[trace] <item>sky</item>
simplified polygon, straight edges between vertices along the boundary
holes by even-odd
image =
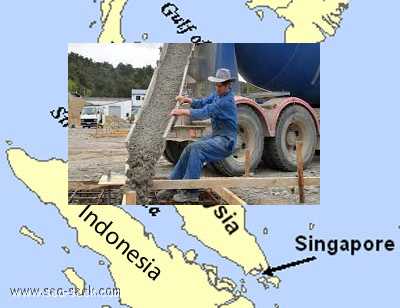
[[[160,54],[159,48],[163,45],[160,43],[134,43],[112,44],[84,43],[70,43],[68,46],[68,53],[73,52],[92,59],[98,62],[107,62],[111,64],[115,67],[120,63],[126,64],[130,64],[134,67],[142,67],[147,65],[156,66],[156,62],[159,58]],[[245,81],[243,78],[239,73],[239,81]]]
[[[72,43],[68,45],[68,53],[73,52],[92,59],[98,62],[107,62],[116,67],[119,63],[130,64],[134,67],[142,67],[148,65],[155,67],[160,54],[159,49],[162,45],[157,43],[134,43],[112,44],[82,43]]]

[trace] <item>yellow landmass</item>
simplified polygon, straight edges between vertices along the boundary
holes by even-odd
[[[188,233],[195,236],[199,240],[207,246],[217,251],[222,256],[236,263],[241,266],[246,274],[249,273],[253,274],[258,273],[268,268],[268,264],[266,258],[256,241],[256,238],[247,231],[245,227],[245,210],[243,206],[229,206],[230,212],[236,212],[235,221],[239,224],[239,229],[234,233],[230,235],[226,230],[220,219],[217,219],[214,213],[215,207],[207,208],[200,206],[177,205],[176,208],[178,212],[182,217],[184,221],[183,229]]]
[[[100,43],[121,43],[125,41],[125,40],[122,34],[122,16],[124,8],[128,0],[103,0],[100,7],[101,11],[102,30],[99,36],[98,41]]]
[[[246,2],[247,7],[252,10],[264,7],[267,7],[273,10],[276,10],[277,8],[286,7],[289,5],[292,0],[251,0]]]
[[[69,282],[78,290],[78,294],[81,295],[83,295],[84,290],[85,286],[85,280],[77,274],[77,273],[73,267],[69,267],[65,269],[64,268],[63,272]]]
[[[207,264],[203,264],[203,269],[206,271],[208,278],[209,283],[213,285],[214,286],[216,286],[218,278],[217,275],[217,269],[215,266]]]
[[[195,261],[197,257],[197,254],[194,249],[187,251],[184,256],[186,261],[189,262],[193,262]]]
[[[161,271],[159,277],[154,281],[128,261],[127,257],[121,255],[121,251],[116,249],[95,232],[89,223],[78,217],[85,206],[73,205],[68,205],[68,172],[67,163],[60,160],[39,161],[29,156],[21,149],[12,148],[7,151],[8,160],[15,175],[45,203],[51,203],[55,205],[70,227],[77,230],[77,241],[81,246],[88,247],[94,251],[106,257],[110,263],[109,269],[116,285],[120,290],[120,303],[135,307],[147,308],[162,307],[217,307],[234,299],[232,292],[217,289],[208,282],[207,272],[198,264],[186,261],[183,252],[174,246],[170,246],[166,252],[157,246],[152,235],[146,233],[143,225],[119,207],[99,205],[90,207],[90,210],[98,216],[98,221],[113,221],[112,230],[128,242],[134,244],[136,249],[143,255],[153,257]],[[241,307],[252,307],[252,303],[243,297]]]
[[[220,289],[225,289],[233,292],[234,291],[236,287],[236,283],[230,279],[225,277],[224,277],[220,279],[217,279],[216,286],[216,288],[222,290]]]
[[[37,243],[37,244],[42,245],[44,244],[44,239],[38,235],[33,231],[26,226],[24,224],[20,229],[19,231],[21,235],[23,235],[31,239]]]
[[[281,281],[279,277],[275,276],[271,277],[269,277],[267,278],[267,282],[271,284],[276,288],[279,288]]]
[[[236,301],[230,303],[225,305],[225,304],[220,306],[219,308],[253,308],[255,307],[253,303],[243,300],[244,299],[243,297],[239,297]]]
[[[286,29],[285,38],[285,42],[319,42],[324,41],[327,36],[334,36],[342,20],[342,15],[344,8],[349,2],[349,0],[330,0],[320,1],[296,0],[287,8],[277,9],[277,15],[283,17],[291,22],[291,25]]]
[[[271,285],[276,288],[279,288],[280,286],[281,281],[279,277],[275,276],[271,277],[262,276],[258,278],[257,277],[257,282],[263,285],[265,289],[268,289],[269,287],[269,285]]]
[[[285,42],[290,43],[304,42],[305,43],[315,43],[324,41],[329,36],[334,36],[342,21],[342,14],[349,4],[349,0],[263,0],[252,0],[245,3],[252,10],[267,7],[275,11],[279,17],[289,20],[290,24],[285,31]]]

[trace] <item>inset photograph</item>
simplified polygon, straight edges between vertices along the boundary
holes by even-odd
[[[198,45],[186,43],[134,43],[130,44],[70,44],[68,50],[68,84],[69,106],[68,150],[69,204],[135,204],[146,205],[181,204],[210,206],[219,205],[320,204],[320,44],[218,43],[206,43]]]

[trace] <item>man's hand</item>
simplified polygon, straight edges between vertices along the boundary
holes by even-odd
[[[175,109],[171,111],[170,116],[190,116],[191,112],[190,113],[190,109]]]
[[[179,96],[176,97],[176,101],[177,101],[181,104],[188,103],[186,104],[190,104],[192,103],[192,99],[184,96],[179,95]]]

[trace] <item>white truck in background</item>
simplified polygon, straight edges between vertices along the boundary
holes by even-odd
[[[84,106],[82,110],[80,116],[80,123],[82,128],[92,128],[103,127],[105,120],[104,108],[97,106]]]

